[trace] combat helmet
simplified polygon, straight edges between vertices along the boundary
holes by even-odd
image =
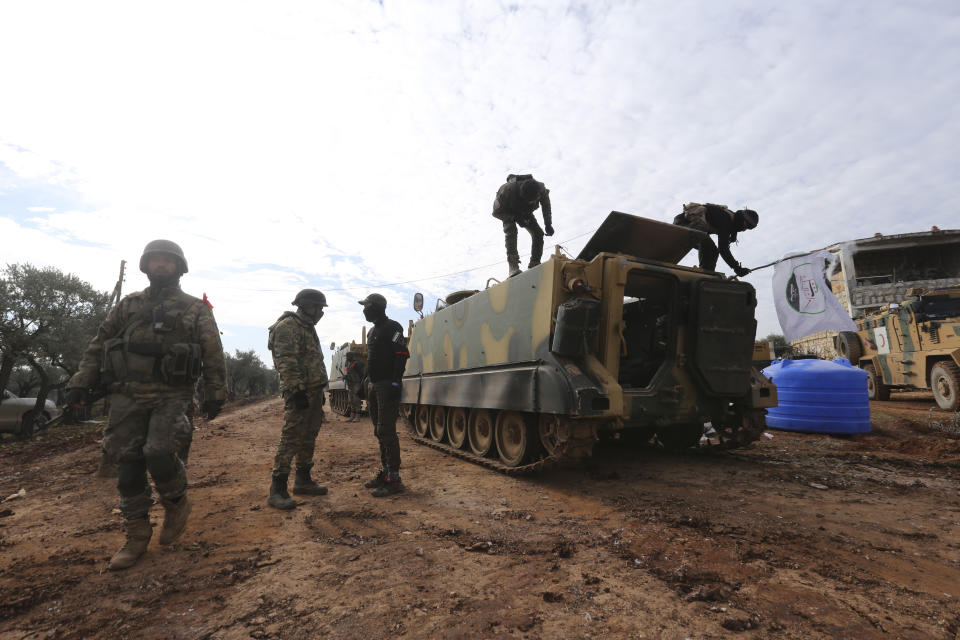
[[[307,288],[298,292],[291,304],[300,307],[307,305],[319,305],[323,307],[327,306],[325,295],[317,289]]]
[[[520,193],[522,198],[526,201],[533,201],[539,199],[541,195],[541,188],[539,183],[531,178],[523,181],[520,186]]]
[[[140,271],[147,274],[147,260],[150,255],[155,254],[164,254],[172,257],[179,264],[179,270],[181,275],[188,272],[188,265],[184,254],[180,246],[173,241],[162,239],[158,239],[149,242],[144,249],[139,264]]]
[[[736,211],[735,216],[743,222],[743,226],[747,229],[754,229],[758,225],[759,217],[756,211],[748,209],[745,209]]]

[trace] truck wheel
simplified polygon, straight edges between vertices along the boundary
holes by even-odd
[[[867,375],[867,382],[868,398],[871,400],[879,400],[884,401],[889,399],[890,395],[890,388],[884,384],[877,374],[873,364],[866,364],[863,368]]]
[[[960,369],[952,361],[942,361],[935,364],[931,371],[931,386],[936,402],[940,408],[952,412],[957,411],[960,406]]]
[[[863,353],[859,336],[856,332],[843,331],[838,334],[836,341],[836,347],[840,356],[847,359],[850,363],[856,366],[860,359]]]
[[[31,410],[22,415],[20,428],[17,434],[17,437],[22,440],[26,440],[30,439],[35,435],[37,427],[43,420],[42,416],[35,411]]]

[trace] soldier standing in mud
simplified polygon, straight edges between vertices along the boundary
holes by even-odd
[[[385,497],[405,490],[399,474],[401,460],[396,425],[399,409],[403,371],[409,354],[401,325],[384,314],[388,302],[381,294],[372,293],[358,303],[363,306],[363,314],[366,320],[374,324],[367,337],[368,344],[367,377],[365,386],[370,389],[367,394],[368,408],[380,449],[381,467],[376,476],[364,484],[374,497]]]
[[[532,268],[540,264],[543,251],[543,236],[553,236],[551,203],[549,197],[549,191],[544,184],[535,180],[530,174],[521,175],[509,174],[506,182],[498,190],[493,206],[492,216],[502,221],[509,268],[509,277],[520,274],[520,260],[517,247],[517,226],[525,228],[531,236],[532,246],[528,268]],[[533,214],[541,205],[545,231],[538,224]]]
[[[146,274],[151,284],[146,290],[125,296],[111,311],[86,349],[77,373],[67,383],[69,405],[82,408],[97,390],[105,390],[112,394],[108,428],[103,446],[118,462],[118,486],[126,536],[125,545],[110,559],[109,570],[130,568],[145,552],[153,532],[148,512],[153,502],[148,470],[166,513],[158,542],[166,546],[179,537],[185,528],[190,510],[184,464],[177,454],[192,430],[186,413],[193,400],[195,388],[202,372],[205,386],[203,410],[210,420],[220,412],[225,398],[225,363],[217,324],[207,303],[180,290],[179,280],[189,270],[183,252],[176,243],[166,240],[148,242],[140,259],[140,270]]]
[[[296,459],[295,479],[293,493],[299,495],[326,495],[327,488],[316,483],[311,478],[316,439],[323,422],[324,388],[328,382],[322,351],[315,327],[324,314],[323,307],[327,306],[324,294],[314,289],[302,289],[291,303],[297,307],[297,312],[285,312],[269,329],[268,347],[272,353],[275,368],[280,376],[281,393],[285,402],[285,422],[274,461],[268,505],[278,509],[289,510],[296,507],[296,502],[290,496],[287,489],[292,461]]]
[[[709,271],[715,271],[718,257],[722,256],[729,267],[740,277],[747,275],[751,270],[744,267],[734,258],[730,249],[731,242],[736,242],[738,233],[756,227],[758,223],[758,215],[756,211],[745,209],[734,212],[724,205],[689,203],[684,205],[683,212],[674,218],[674,224],[694,229],[718,236],[716,245],[709,237],[703,241],[698,250],[699,268]]]
[[[347,422],[358,422],[360,419],[360,415],[362,407],[362,401],[359,394],[359,389],[365,374],[363,363],[357,359],[356,354],[352,352],[348,352],[346,356],[347,364],[345,374],[345,379],[349,395],[351,415]]]

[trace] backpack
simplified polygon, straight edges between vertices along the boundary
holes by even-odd
[[[695,203],[688,203],[683,206],[683,212],[674,218],[674,224],[694,229],[708,233],[717,233],[717,230],[710,225],[706,217],[708,207],[712,207],[723,210],[732,220],[734,215],[726,206],[709,203],[705,204]]]
[[[533,179],[532,174],[509,174],[506,179],[507,183],[522,182],[529,179]]]

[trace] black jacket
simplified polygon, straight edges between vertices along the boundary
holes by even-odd
[[[731,269],[735,269],[741,266],[732,254],[730,247],[731,242],[736,242],[737,234],[734,218],[729,212],[718,206],[708,204],[705,217],[710,226],[716,230],[717,240],[717,245],[721,256]]]
[[[368,347],[367,370],[367,376],[371,382],[393,381],[399,382],[402,377],[406,361],[409,357],[402,326],[389,318],[385,317],[375,323],[367,336]]]

